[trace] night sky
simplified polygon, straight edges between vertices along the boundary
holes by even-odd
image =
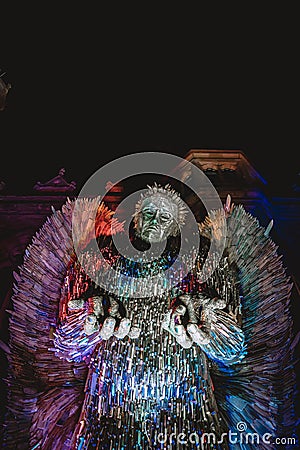
[[[278,190],[287,189],[299,178],[300,165],[297,116],[291,113],[290,95],[287,85],[281,89],[277,87],[276,96],[265,78],[256,89],[246,84],[235,85],[235,91],[226,82],[208,85],[199,78],[199,89],[191,93],[177,91],[174,97],[164,80],[156,87],[150,86],[151,76],[136,78],[123,71],[123,77],[114,75],[114,70],[102,70],[93,65],[82,67],[79,62],[60,57],[57,61],[37,54],[20,58],[20,53],[4,52],[4,58],[0,63],[0,73],[6,72],[1,79],[12,86],[7,96],[6,109],[0,112],[0,147],[1,153],[0,180],[5,180],[7,193],[29,193],[36,181],[45,181],[57,175],[59,169],[65,167],[67,181],[75,180],[80,187],[95,170],[118,157],[139,151],[160,151],[184,157],[190,149],[233,149],[242,150],[262,176]],[[191,142],[180,144],[150,144],[163,141],[182,142]]]

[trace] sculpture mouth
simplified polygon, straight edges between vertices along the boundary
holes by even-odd
[[[160,229],[158,227],[152,226],[148,228],[144,231],[147,233],[156,233],[160,232]]]
[[[144,229],[143,234],[144,236],[155,235],[160,235],[161,233],[160,234],[160,229],[158,227],[154,226],[149,226],[148,228]]]
[[[142,234],[142,238],[147,240],[149,242],[154,242],[152,243],[159,242],[163,239],[163,236],[160,229],[156,227],[148,227]]]

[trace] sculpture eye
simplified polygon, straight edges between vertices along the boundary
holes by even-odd
[[[170,220],[172,219],[172,215],[170,213],[164,212],[162,213],[161,213],[160,217],[161,221],[165,222]]]
[[[151,208],[148,208],[143,210],[143,216],[146,218],[151,218],[155,216],[156,212],[157,211]]]

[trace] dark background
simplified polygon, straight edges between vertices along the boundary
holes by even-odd
[[[299,90],[296,84],[292,61],[286,61],[285,70],[278,71],[279,60],[268,60],[268,64],[241,66],[237,69],[229,60],[227,70],[216,71],[208,65],[201,71],[189,66],[186,76],[181,77],[182,69],[179,64],[168,70],[156,69],[155,63],[145,65],[145,57],[136,61],[138,69],[130,61],[103,60],[100,55],[93,57],[69,54],[70,49],[56,43],[50,51],[44,49],[39,52],[37,45],[23,48],[20,42],[3,47],[0,62],[0,72],[6,72],[1,79],[12,86],[7,96],[5,110],[0,112],[0,179],[6,182],[7,192],[29,193],[36,181],[45,181],[55,176],[61,167],[66,168],[66,179],[75,180],[78,186],[82,185],[96,169],[120,156],[141,151],[160,151],[183,156],[192,148],[242,150],[272,189],[282,192],[299,180],[300,162],[298,131],[298,110]],[[163,141],[172,142],[190,142],[175,144],[150,144]]]
[[[255,168],[267,182],[268,190],[273,194],[293,196],[299,183],[300,165],[298,111],[299,90],[295,81],[296,75],[288,58],[283,62],[276,47],[276,57],[272,62],[268,59],[267,66],[262,64],[263,59],[255,64],[248,62],[242,67],[229,62],[230,72],[220,63],[215,72],[208,64],[199,70],[196,64],[175,62],[170,71],[164,71],[159,64],[142,62],[137,71],[132,69],[131,61],[119,60],[112,65],[98,52],[82,62],[82,53],[77,57],[69,58],[67,47],[56,57],[57,44],[49,53],[44,49],[35,52],[33,57],[30,48],[18,52],[6,48],[0,60],[0,72],[6,72],[2,79],[12,86],[7,96],[5,110],[0,112],[0,180],[6,183],[4,194],[34,194],[33,187],[37,181],[44,182],[57,175],[60,168],[65,168],[67,181],[76,181],[78,187],[82,186],[97,169],[118,157],[136,152],[149,151],[165,152],[184,157],[190,149],[209,149],[242,150]],[[165,141],[190,143],[164,144],[150,144]],[[295,258],[299,252],[300,248],[295,248]],[[185,77],[181,78],[180,74],[185,71]],[[285,68],[278,72],[278,66]]]

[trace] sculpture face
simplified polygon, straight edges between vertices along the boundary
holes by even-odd
[[[169,235],[174,235],[174,231],[177,227],[178,213],[178,209],[177,205],[166,197],[161,195],[157,195],[145,199],[142,204],[140,215],[137,225],[137,231],[141,238],[147,242],[152,243],[157,243],[167,239]]]

